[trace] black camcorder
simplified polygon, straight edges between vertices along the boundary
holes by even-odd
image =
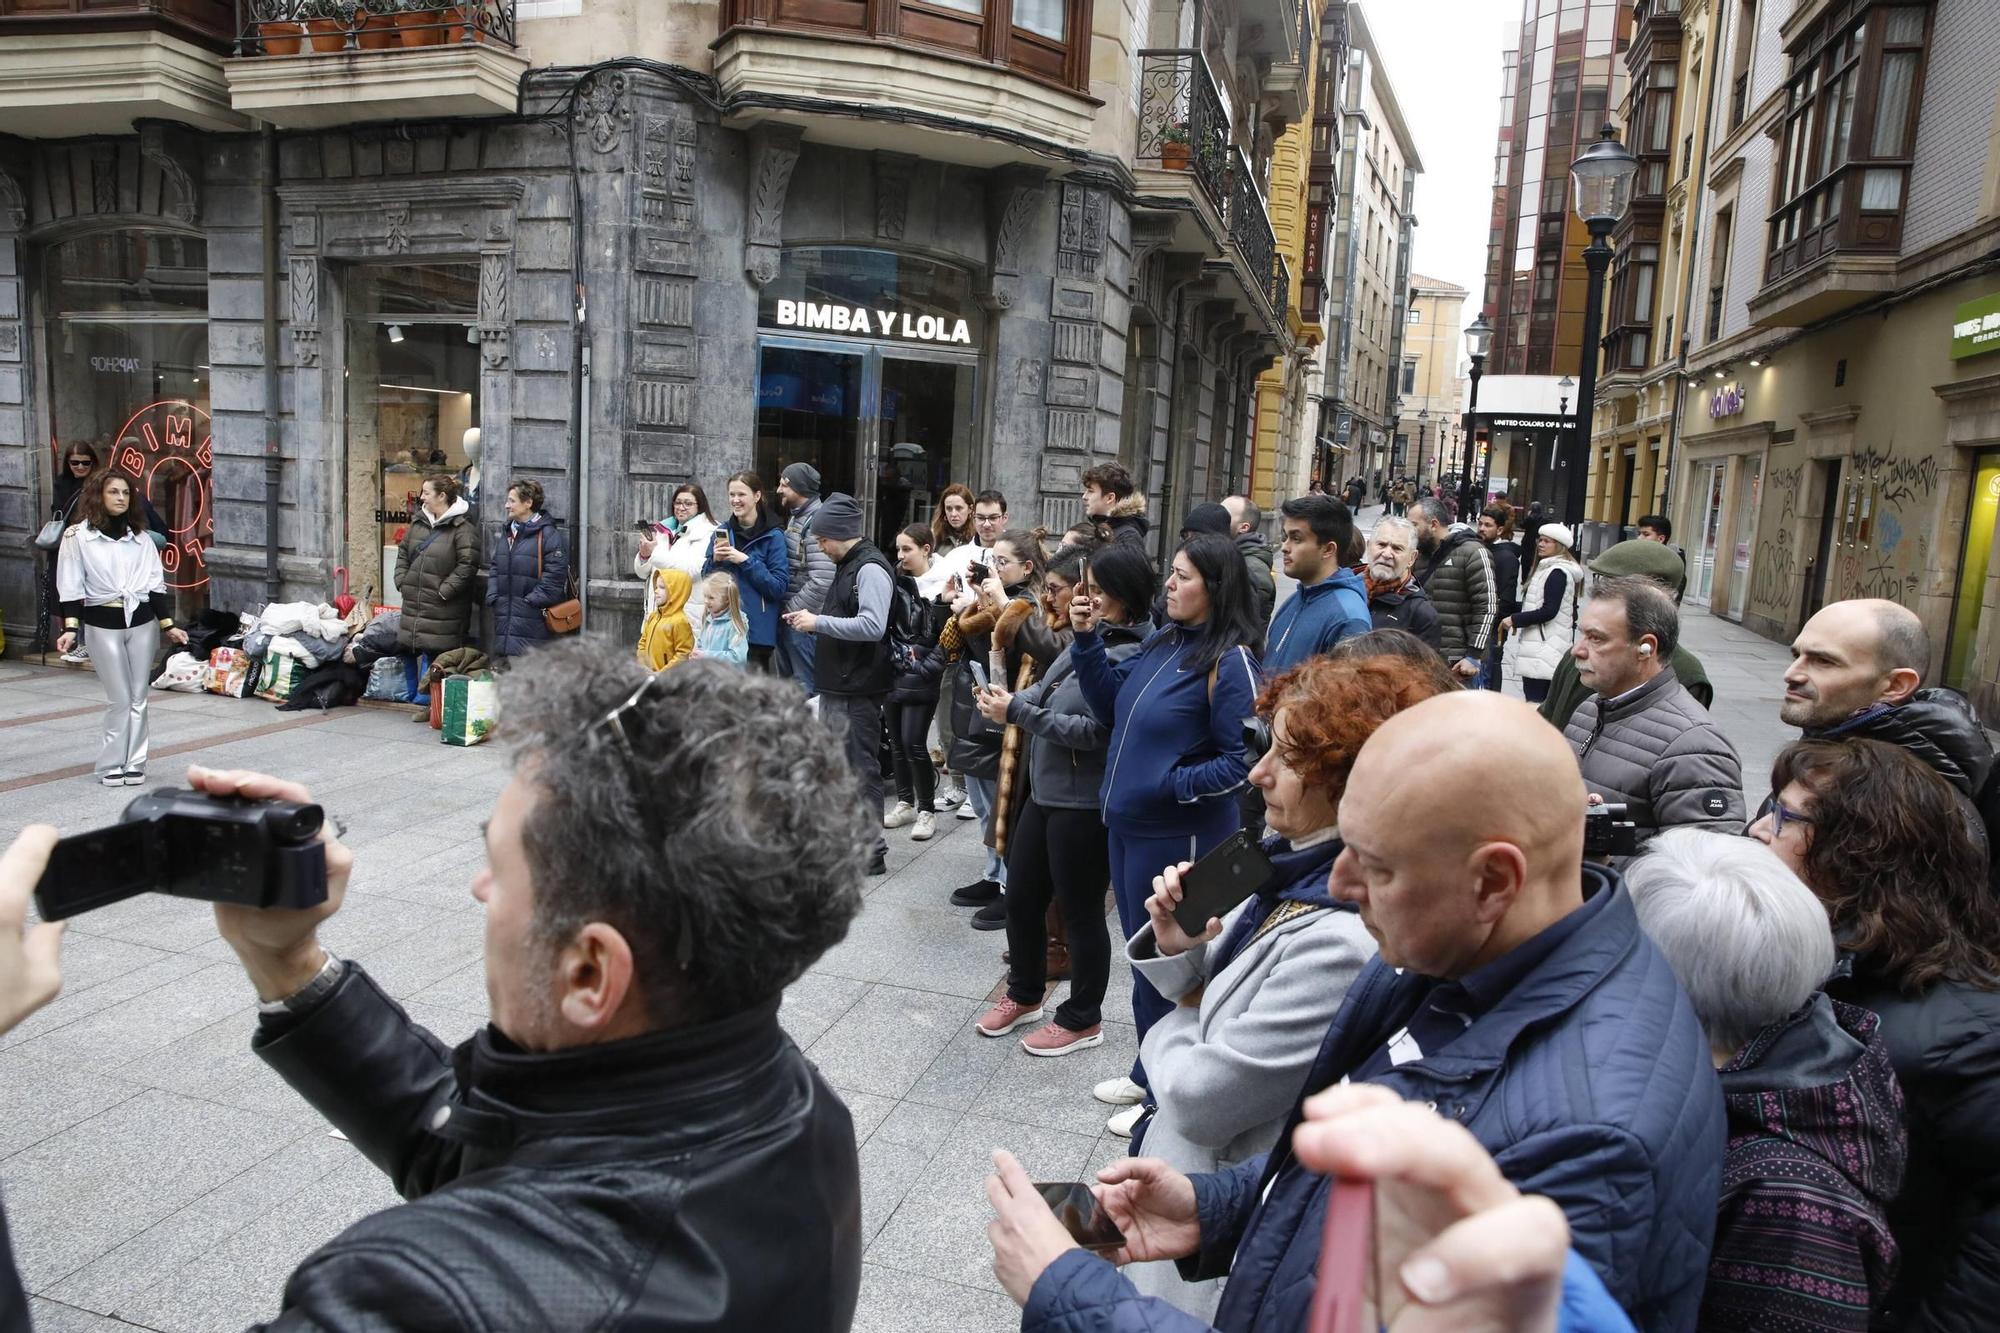
[[[1637,852],[1636,824],[1625,817],[1630,810],[1626,803],[1609,803],[1587,807],[1584,828],[1584,855],[1588,860],[1633,855]]]
[[[118,824],[59,840],[34,892],[37,911],[44,920],[64,919],[148,892],[258,908],[309,908],[325,902],[328,892],[324,844],[319,839],[325,813],[319,805],[219,797],[180,788],[162,788],[140,796],[127,806]]]

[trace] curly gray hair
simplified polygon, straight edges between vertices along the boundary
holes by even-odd
[[[693,661],[667,672],[622,720],[623,741],[604,722],[648,680],[646,670],[624,648],[589,639],[549,645],[526,657],[501,683],[517,772],[538,791],[522,835],[534,882],[537,933],[554,948],[592,920],[614,925],[633,948],[637,982],[654,1022],[664,1026],[720,1018],[774,998],[844,935],[861,905],[864,868],[873,835],[858,798],[828,800],[828,784],[854,785],[838,736],[811,717],[795,684],[713,662]]]

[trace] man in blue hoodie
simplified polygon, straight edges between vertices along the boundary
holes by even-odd
[[[1359,542],[1348,507],[1338,499],[1322,494],[1290,498],[1280,506],[1283,537],[1281,548],[1285,572],[1299,583],[1296,592],[1279,608],[1270,625],[1263,662],[1267,676],[1273,677],[1314,655],[1329,651],[1344,638],[1372,629],[1365,583],[1357,573],[1344,567],[1359,557]]]

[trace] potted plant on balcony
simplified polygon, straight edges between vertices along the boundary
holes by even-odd
[[[315,53],[334,53],[346,49],[347,16],[352,10],[343,11],[343,7],[334,0],[306,0],[297,11],[303,19],[309,38],[310,50]]]
[[[353,18],[357,44],[361,50],[378,51],[401,45],[397,9],[400,0],[365,0],[355,9]]]
[[[277,3],[266,7],[275,17],[257,19],[255,29],[262,54],[269,56],[295,56],[301,51],[305,28],[296,12],[287,10]]]
[[[1189,130],[1186,122],[1175,122],[1163,131],[1161,149],[1161,163],[1164,170],[1189,171],[1192,158]]]
[[[442,44],[446,39],[447,11],[439,5],[438,0],[384,0],[388,4],[394,6],[394,20],[400,45],[405,48]]]

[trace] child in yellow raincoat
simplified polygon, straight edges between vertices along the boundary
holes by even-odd
[[[680,663],[688,658],[694,647],[693,627],[684,610],[693,586],[690,576],[684,570],[670,568],[653,570],[649,583],[649,604],[651,608],[642,625],[637,654],[641,663],[656,672]]]

